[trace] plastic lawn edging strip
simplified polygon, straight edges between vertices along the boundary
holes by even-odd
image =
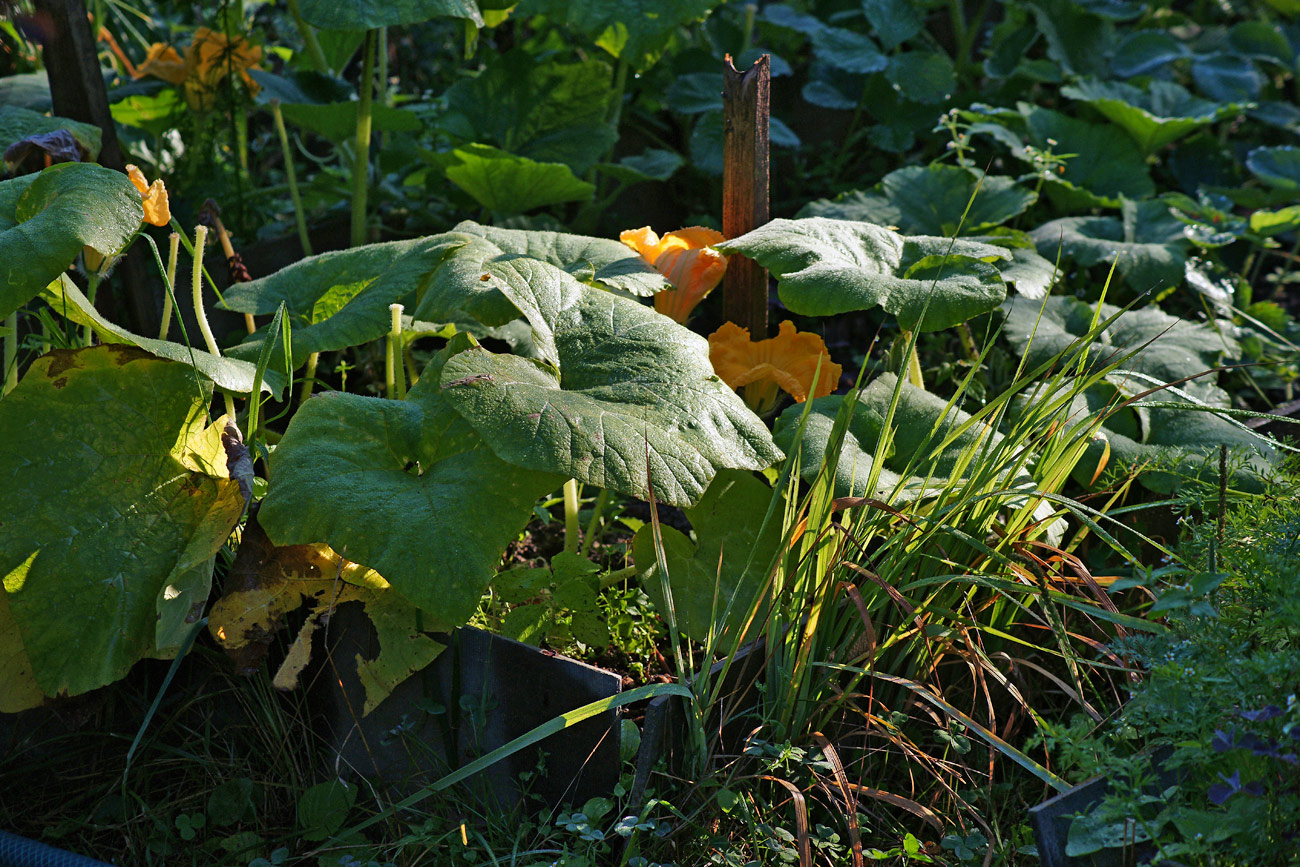
[[[413,795],[347,830],[348,835],[355,834],[390,817],[399,811],[407,810],[436,793],[463,781],[512,754],[537,743],[549,736],[608,710],[663,695],[675,695],[688,698],[693,694],[685,685],[670,684],[650,684],[627,691],[615,696],[585,705],[563,714],[467,764],[422,789]]]

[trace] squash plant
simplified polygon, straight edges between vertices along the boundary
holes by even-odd
[[[273,275],[230,288],[224,304],[251,315],[283,309],[292,328],[260,331],[224,357],[130,334],[104,320],[62,271],[90,241],[103,253],[120,253],[139,227],[139,193],[98,167],[72,165],[0,185],[0,200],[13,209],[0,243],[31,246],[31,223],[46,227],[58,256],[8,292],[16,305],[40,295],[53,313],[94,328],[106,345],[43,358],[0,406],[0,428],[25,445],[0,457],[0,481],[39,508],[0,527],[0,570],[7,590],[0,628],[18,705],[38,696],[81,692],[115,680],[138,658],[171,655],[205,603],[215,554],[243,512],[230,434],[227,460],[217,446],[227,421],[206,425],[205,408],[215,386],[228,394],[276,393],[313,354],[365,343],[390,331],[395,303],[414,311],[407,332],[447,338],[403,400],[327,392],[301,405],[266,463],[267,492],[256,518],[273,549],[315,550],[338,570],[333,591],[320,584],[319,566],[291,568],[235,588],[209,623],[218,640],[236,648],[279,623],[286,598],[319,600],[282,679],[299,669],[324,600],[363,600],[387,641],[366,682],[371,707],[415,665],[392,657],[403,636],[467,621],[538,498],[569,480],[693,510],[698,539],[667,538],[685,630],[698,636],[710,632],[714,589],[701,570],[727,543],[772,548],[770,534],[754,526],[764,494],[742,478],[799,450],[804,473],[817,474],[842,397],[818,398],[797,437],[798,406],[777,423],[777,437],[714,372],[706,340],[637,300],[665,288],[664,277],[613,239],[462,224],[440,234],[309,257]],[[997,310],[1034,260],[1023,239],[996,230],[1026,199],[1006,195],[967,238],[905,233],[872,222],[816,217],[776,221],[716,247],[748,255],[773,272],[786,307],[812,317],[881,306],[904,328],[911,354],[919,332],[945,329]],[[948,402],[890,374],[863,388],[836,462],[844,493],[925,498],[930,480],[975,474],[1004,493],[1025,531],[1060,538],[1050,499],[1063,479],[1054,475],[1046,495],[1036,487],[1033,450],[1002,446],[1001,413],[967,416]],[[969,179],[962,168],[907,176],[862,200],[865,208],[898,207],[909,185]],[[1179,348],[1167,340],[1139,357],[1159,382],[1185,373],[1157,364]],[[1059,299],[1047,299],[1044,336],[1057,353],[1070,332],[1052,327]],[[59,210],[78,195],[94,213],[120,214],[85,226],[84,210]],[[723,579],[736,594],[763,577],[743,570]],[[492,352],[478,338],[508,334],[516,352]],[[745,527],[719,520],[718,504],[735,501]],[[70,411],[88,393],[105,405],[98,415]],[[995,450],[1002,457],[992,471],[976,459]],[[73,491],[59,480],[66,471],[83,480]],[[1011,307],[1012,340],[1025,329]],[[135,466],[139,455],[151,455],[149,473]],[[76,647],[70,661],[49,648]],[[1220,354],[1208,345],[1198,365]],[[422,643],[421,662],[438,649]]]

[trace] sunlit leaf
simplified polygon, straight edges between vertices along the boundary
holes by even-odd
[[[1190,244],[1184,233],[1184,224],[1170,213],[1168,203],[1158,199],[1139,203],[1124,201],[1121,218],[1105,217],[1067,217],[1045,223],[1031,233],[1041,254],[1047,258],[1055,258],[1058,248],[1069,258],[1085,267],[1116,262],[1116,269],[1138,291],[1179,285],[1183,280],[1184,265]]]
[[[529,519],[535,498],[563,482],[560,478],[507,465],[497,458],[469,423],[447,404],[436,383],[445,355],[438,356],[403,402],[333,392],[313,397],[298,410],[273,455],[270,468],[272,484],[258,516],[275,545],[325,543],[345,557],[378,571],[401,595],[428,613],[426,629],[447,628],[464,624],[472,614],[505,549]]]
[[[778,219],[716,247],[725,252],[740,252],[759,262],[776,276],[782,301],[792,311],[806,315],[826,315],[880,306],[897,317],[905,329],[940,330],[994,308],[1005,298],[1006,286],[992,262],[1011,257],[1005,249],[967,240],[920,236],[906,237],[876,224],[812,217],[799,220]]]
[[[441,373],[445,397],[477,429],[500,457],[514,465],[556,474],[644,499],[648,497],[647,471],[658,501],[685,507],[697,501],[717,471],[724,468],[764,469],[781,458],[766,429],[735,394],[712,373],[706,340],[641,304],[585,286],[566,273],[540,260],[518,258],[486,263],[485,267],[532,325],[538,359],[526,359],[472,348],[453,357]]]
[[[215,356],[205,350],[165,340],[137,335],[104,318],[66,275],[62,275],[43,291],[40,297],[58,314],[75,324],[93,327],[101,342],[137,346],[153,356],[190,366],[221,388],[236,394],[249,394],[252,390],[256,372],[255,365],[250,362],[222,356]],[[286,382],[285,376],[277,371],[268,369],[263,376],[262,390],[276,396],[282,395]]]
[[[469,144],[451,150],[446,175],[449,180],[469,194],[484,207],[491,211],[506,214],[521,213],[549,205],[592,199],[596,186],[576,177],[570,167],[561,163],[539,162],[510,154],[484,144]]]
[[[1239,113],[1243,107],[1235,103],[1212,102],[1196,98],[1176,83],[1156,80],[1151,82],[1146,91],[1127,84],[1085,79],[1061,89],[1064,95],[1087,102],[1130,134],[1145,154],[1150,154],[1199,128]]]
[[[35,361],[18,386],[0,404],[0,487],[25,507],[10,511],[0,526],[0,570],[9,607],[36,682],[47,695],[78,694],[118,680],[138,659],[174,656],[188,627],[200,617],[207,600],[214,557],[245,508],[238,484],[230,478],[220,435],[225,423],[206,424],[211,384],[197,382],[188,366],[158,359],[134,347],[108,345],[75,351],[57,350]]]
[[[768,603],[756,604],[758,594],[767,584],[769,566],[780,545],[782,533],[779,509],[763,534],[759,532],[774,492],[750,473],[725,469],[717,475],[700,501],[685,512],[698,542],[670,527],[661,527],[670,590],[679,631],[696,641],[705,642],[713,632],[722,647],[734,647],[753,606],[757,609],[748,633],[752,636],[763,627]],[[656,556],[653,529],[648,523],[637,532],[633,549],[640,582],[660,612],[668,611]]]
[[[47,168],[39,174],[0,182],[0,318],[27,302],[68,268],[87,245],[105,257],[120,253],[141,226],[144,215],[141,195],[125,174],[88,163],[64,163]]]

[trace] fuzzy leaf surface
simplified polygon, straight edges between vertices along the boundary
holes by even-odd
[[[781,518],[779,509],[763,534],[759,533],[773,493],[771,488],[751,473],[725,469],[717,474],[700,502],[686,511],[699,544],[672,527],[660,527],[667,563],[667,574],[679,631],[696,641],[705,642],[712,632],[719,636],[721,646],[735,648],[756,596],[767,583],[767,571],[781,544]],[[634,556],[641,584],[660,612],[667,610],[651,524],[639,528],[634,540]],[[752,636],[763,625],[769,603],[760,603],[748,634]]]
[[[995,308],[1006,296],[1006,285],[990,261],[1011,258],[1005,249],[977,242],[924,236],[905,237],[885,227],[869,223],[812,217],[798,220],[777,219],[742,236],[716,245],[719,251],[744,253],[777,276],[781,301],[794,312],[806,315],[828,315],[880,306],[897,317],[903,328],[930,331],[943,329]]]
[[[207,600],[214,557],[243,511],[244,502],[237,483],[229,477],[218,424],[205,424],[211,384],[198,385],[188,366],[158,359],[137,348],[115,344],[74,351],[57,350],[35,361],[18,386],[0,404],[0,487],[24,507],[11,511],[0,526],[0,569],[9,608],[37,684],[46,695],[82,693],[116,681],[139,659],[173,656],[188,625],[198,619]]]
[[[144,221],[142,197],[125,174],[90,163],[64,163],[49,167],[33,178],[26,177],[0,182],[0,318],[28,302],[72,264],[86,245],[106,256],[122,251]]]
[[[297,411],[271,461],[272,485],[258,517],[277,546],[324,542],[347,558],[376,570],[403,596],[432,616],[431,629],[461,626],[473,612],[506,547],[526,524],[536,497],[559,486],[562,479],[509,466],[496,457],[473,428],[450,407],[437,388],[440,355],[403,402],[334,392],[313,397]]]
[[[1116,269],[1137,291],[1181,285],[1188,251],[1191,246],[1184,233],[1184,224],[1170,213],[1168,204],[1158,199],[1139,203],[1124,201],[1120,219],[1104,216],[1063,218],[1051,221],[1035,229],[1031,234],[1043,257],[1054,260],[1059,246],[1066,256],[1085,267],[1101,264],[1109,265],[1117,256]]]
[[[721,468],[764,469],[782,457],[762,423],[712,371],[706,340],[639,303],[584,286],[562,270],[535,259],[518,258],[490,263],[486,268],[528,320],[533,332],[536,360],[496,354],[477,347],[450,358],[441,376],[445,396],[505,461],[513,465],[558,474],[643,499],[648,498],[647,463],[657,499],[685,507],[696,502]]]

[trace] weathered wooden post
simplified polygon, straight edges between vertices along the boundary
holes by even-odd
[[[769,221],[769,128],[770,106],[770,55],[763,54],[748,70],[741,72],[736,69],[729,54],[725,58],[723,95],[724,109],[723,235],[729,239],[737,237]],[[768,273],[755,262],[740,254],[732,254],[723,281],[723,306],[725,319],[748,329],[753,341],[768,337]]]
[[[102,130],[99,163],[107,167],[123,171],[124,161],[110,110],[94,33],[91,29],[84,0],[36,0],[34,6],[45,27],[41,37],[44,61],[48,74],[54,115],[93,124]],[[117,272],[122,287],[115,293],[103,293],[97,306],[110,317],[140,334],[150,334],[158,328],[158,309],[149,280],[145,253],[125,257]]]

